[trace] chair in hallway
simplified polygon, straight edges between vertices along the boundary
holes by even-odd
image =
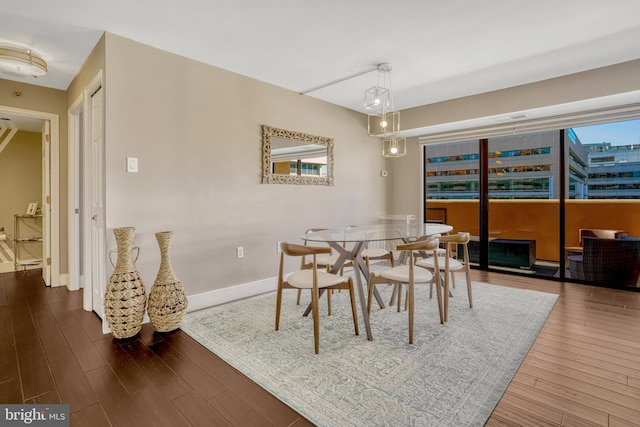
[[[283,289],[310,290],[312,303],[312,313],[314,329],[314,353],[319,354],[319,294],[320,288],[329,291],[335,289],[344,289],[349,290],[355,334],[359,336],[354,288],[352,279],[329,273],[318,268],[317,261],[318,255],[331,254],[331,248],[307,246],[285,243],[281,243],[282,252],[279,265],[276,310],[275,330],[279,330],[282,299],[282,293]],[[284,278],[284,263],[285,255],[293,257],[304,257],[308,256],[312,258],[311,268],[303,269],[297,271]]]

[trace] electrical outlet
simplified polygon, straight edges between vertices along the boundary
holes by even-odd
[[[244,254],[243,247],[237,247],[236,250],[236,258],[239,258],[237,259],[243,258]]]
[[[282,241],[278,241],[277,244],[277,253],[281,253],[282,252],[281,247],[281,245]]]

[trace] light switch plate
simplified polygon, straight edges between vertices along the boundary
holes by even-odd
[[[138,158],[134,157],[127,157],[127,172],[136,173],[138,172]]]

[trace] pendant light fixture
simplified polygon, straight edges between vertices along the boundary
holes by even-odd
[[[390,136],[382,139],[382,144],[383,148],[382,153],[384,157],[403,157],[406,153],[406,138],[400,138],[396,136]]]
[[[368,134],[372,136],[382,137],[383,153],[384,157],[399,157],[406,154],[406,139],[397,137],[400,131],[400,112],[395,110],[393,102],[390,71],[393,69],[389,63],[382,63],[377,66],[377,80],[375,85],[365,91],[364,108],[369,111],[368,118]]]
[[[0,46],[0,70],[10,74],[25,76],[32,76],[36,78],[46,74],[47,70],[47,64],[42,57],[35,52],[28,48],[4,44]]]

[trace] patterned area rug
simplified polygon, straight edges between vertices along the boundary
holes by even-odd
[[[296,291],[286,291],[283,303],[280,332],[274,330],[275,292],[187,314],[181,329],[318,426],[482,426],[490,415],[542,327],[557,299],[557,295],[479,283],[473,283],[474,309],[469,309],[465,283],[459,280],[450,301],[449,322],[440,326],[436,299],[429,300],[428,287],[416,287],[416,319],[413,345],[408,345],[407,312],[398,313],[395,307],[373,308],[371,318],[374,341],[368,341],[360,318],[361,336],[355,336],[351,319],[348,292],[333,293],[331,317],[326,315],[326,298],[321,299],[320,355],[314,355],[312,318],[301,316],[310,297],[307,292],[304,305],[296,306]],[[384,300],[389,301],[391,286],[378,285]]]

